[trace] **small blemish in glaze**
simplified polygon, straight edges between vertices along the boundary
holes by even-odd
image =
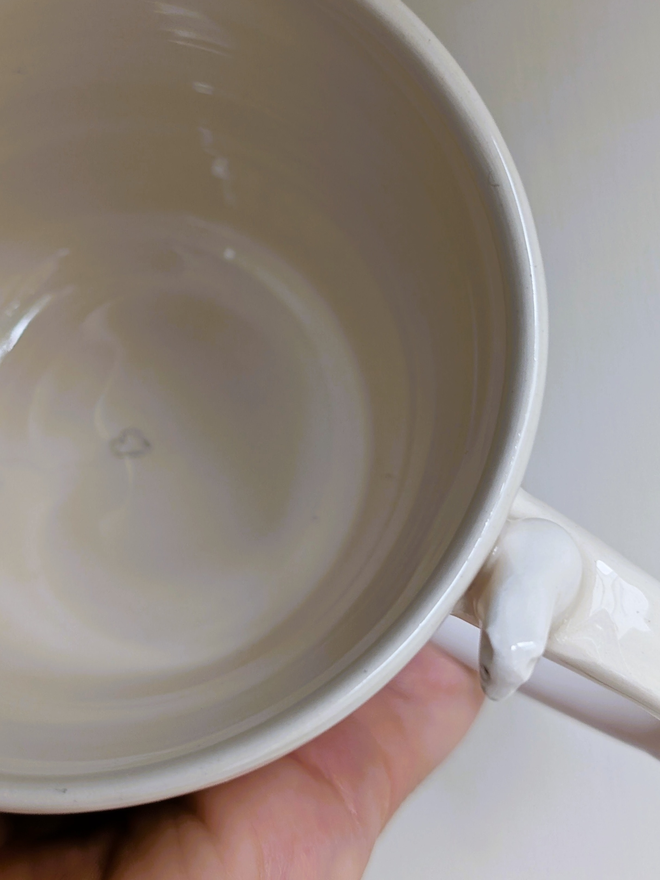
[[[110,447],[114,456],[118,458],[139,458],[148,454],[152,449],[152,444],[137,428],[129,428],[123,430],[119,435],[110,442]]]

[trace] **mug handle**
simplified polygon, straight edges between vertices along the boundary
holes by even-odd
[[[479,669],[483,688],[491,699],[502,699],[522,687],[550,704],[660,756],[660,690],[660,583],[565,517],[521,490],[514,502],[508,521],[493,552],[453,614],[480,628]],[[635,702],[645,713],[612,694],[598,698],[594,687],[585,681],[580,688],[587,704],[575,706],[575,678],[563,669],[553,676],[545,665],[528,685],[541,655]],[[437,642],[449,641],[441,627]],[[551,682],[559,682],[559,691]]]

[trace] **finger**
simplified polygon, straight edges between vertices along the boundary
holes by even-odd
[[[477,714],[482,698],[476,675],[431,645],[427,647],[382,691],[348,719],[292,755],[239,780],[195,795],[195,810],[210,831],[226,877],[235,880],[273,879],[283,877],[292,880],[355,880],[362,875],[378,835],[394,811],[428,773],[447,756],[464,735]]]
[[[378,743],[391,788],[389,806],[378,832],[407,797],[431,771],[444,761],[465,736],[483,703],[483,693],[476,674],[434,645],[429,645],[375,698],[363,706],[356,714],[356,719],[367,728]]]

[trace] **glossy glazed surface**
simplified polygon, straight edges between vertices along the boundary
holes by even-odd
[[[510,518],[487,564],[457,608],[456,614],[483,628],[479,667],[485,692],[494,699],[502,699],[529,680],[537,661],[543,655],[619,693],[660,719],[660,583],[561,514],[521,490],[512,508]],[[555,689],[538,689],[539,697],[552,705],[570,704],[560,675]],[[589,706],[582,694],[570,714],[589,722]],[[602,729],[601,701],[596,697],[595,723]],[[617,707],[613,709],[610,728],[615,732],[619,721]],[[647,748],[646,737],[641,736],[640,747]]]
[[[31,3],[4,10],[0,177],[5,278],[4,463],[12,481],[3,514],[27,540],[6,563],[41,602],[39,622],[47,638],[23,646],[15,668],[5,667],[0,764],[4,807],[61,810],[120,805],[208,785],[267,761],[340,719],[399,669],[448,612],[490,551],[523,473],[538,412],[544,363],[544,309],[538,253],[524,197],[488,114],[451,60],[403,6],[394,2],[201,2],[193,8],[119,2],[83,15],[81,3]],[[25,631],[28,616],[7,590],[5,604]],[[20,470],[11,466],[16,448],[29,453]],[[69,634],[66,652],[57,644],[63,619]],[[17,518],[13,498],[27,499]]]
[[[524,487],[608,543],[656,578],[660,577],[660,446],[657,441],[660,418],[658,327],[660,323],[660,268],[655,244],[660,226],[660,155],[655,147],[660,137],[658,6],[642,0],[504,0],[495,4],[482,0],[410,0],[410,5],[431,26],[467,72],[494,115],[514,156],[530,199],[540,237],[548,283],[550,334],[548,385],[540,428]],[[367,880],[434,880],[445,875],[458,880],[615,880],[655,876],[660,852],[655,826],[660,804],[660,764],[654,759],[522,697],[490,705],[465,745],[406,806],[387,830]]]

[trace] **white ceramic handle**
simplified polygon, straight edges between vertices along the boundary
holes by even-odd
[[[516,499],[506,527],[492,555],[455,613],[482,628],[480,666],[484,690],[494,699],[502,698],[527,682],[541,654],[620,693],[660,719],[660,584],[568,519],[521,491]]]
[[[530,680],[520,687],[520,692],[577,720],[649,753],[656,758],[660,758],[660,721],[636,704],[617,693],[543,657],[538,663]],[[433,641],[466,665],[478,669],[479,640],[480,629],[452,615],[433,636]]]

